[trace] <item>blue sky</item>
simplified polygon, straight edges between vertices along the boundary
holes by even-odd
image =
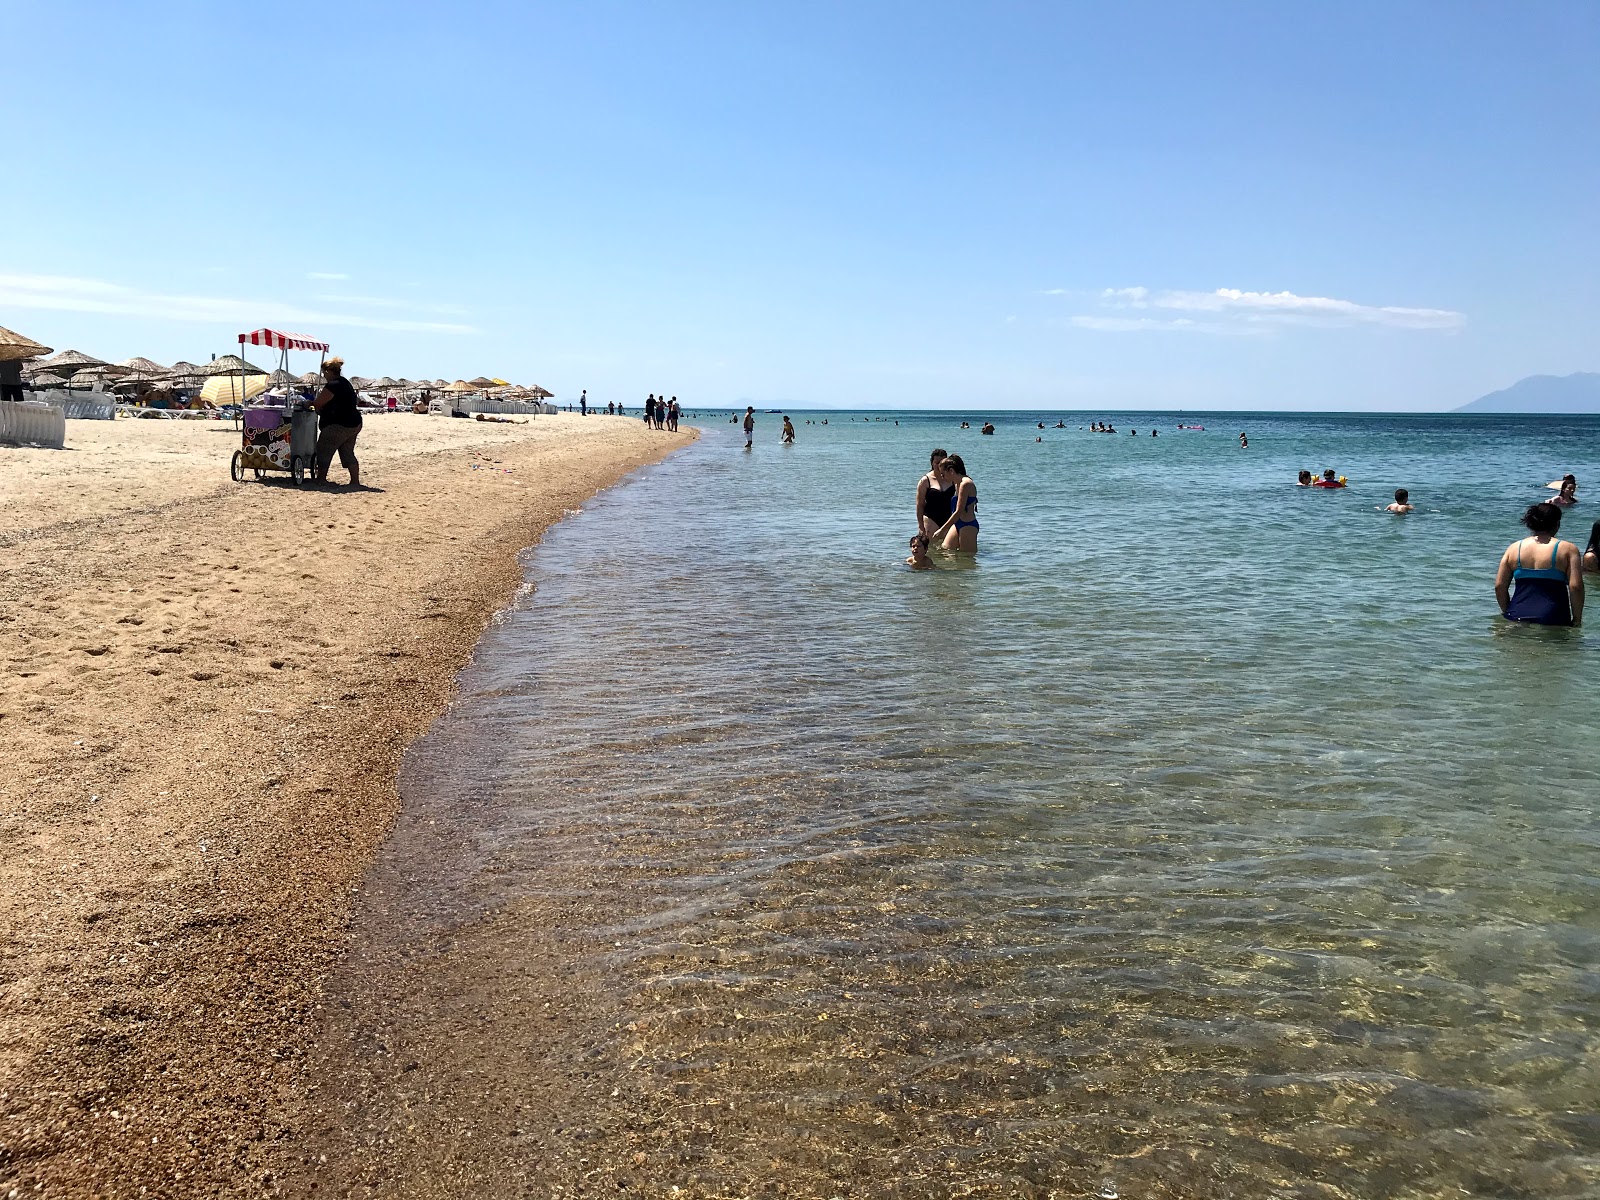
[[[0,324],[106,358],[204,359],[262,323],[327,337],[358,374],[502,377],[633,404],[662,389],[701,405],[1447,409],[1529,374],[1600,370],[1598,3],[778,3],[102,3],[8,0],[7,126],[23,140],[0,205],[10,235],[0,267]]]

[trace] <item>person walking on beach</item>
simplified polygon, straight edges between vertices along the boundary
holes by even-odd
[[[656,404],[654,394],[650,394],[645,402],[643,419],[647,428],[653,427],[655,414]]]
[[[796,435],[795,429],[789,416],[785,415],[783,418],[783,426],[781,438],[782,445],[790,445],[794,444]]]
[[[359,465],[355,452],[355,445],[362,426],[362,419],[354,388],[342,374],[343,360],[337,356],[327,359],[322,366],[324,385],[312,402],[312,407],[319,413],[319,431],[313,468],[313,479],[319,482],[325,481],[335,452],[349,475],[349,484],[352,488],[360,486]]]
[[[745,441],[744,448],[748,450],[752,448],[755,423],[753,406],[747,406],[743,421],[743,426],[745,434]]]
[[[1562,509],[1550,501],[1529,506],[1522,521],[1532,534],[1505,549],[1497,571],[1494,590],[1502,615],[1512,621],[1548,625],[1580,625],[1584,603],[1583,557],[1575,544],[1557,539]]]

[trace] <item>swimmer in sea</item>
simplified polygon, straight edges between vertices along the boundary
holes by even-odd
[[[783,418],[783,423],[781,439],[781,443],[787,445],[792,445],[795,441],[795,430],[789,417],[786,414]]]
[[[951,515],[946,523],[935,532],[932,540],[939,540],[947,551],[959,550],[969,552],[976,552],[979,527],[977,508],[978,499],[974,482],[966,473],[963,459],[958,455],[950,455],[943,460],[938,469],[944,483],[954,491],[955,499]]]
[[[1600,521],[1596,521],[1592,526],[1590,537],[1583,556],[1583,570],[1590,572],[1600,571]]]
[[[1304,487],[1310,487],[1313,483],[1313,478],[1312,474],[1309,470],[1301,469],[1298,474],[1297,486]]]
[[[1336,478],[1334,470],[1330,468],[1324,471],[1321,478],[1313,482],[1312,486],[1325,489],[1336,489],[1345,487],[1346,483],[1340,479]]]
[[[1522,520],[1532,535],[1510,545],[1503,554],[1496,574],[1494,590],[1502,615],[1512,621],[1548,625],[1580,625],[1584,603],[1583,558],[1575,544],[1557,539],[1562,509],[1549,501],[1529,507]]]
[[[1414,508],[1409,501],[1409,491],[1404,488],[1398,488],[1394,494],[1394,501],[1383,510],[1390,513],[1405,514],[1413,512]]]
[[[927,555],[929,540],[925,534],[917,533],[910,538],[909,543],[911,554],[905,561],[913,570],[925,570],[934,569],[934,565]]]
[[[1150,435],[1153,439],[1158,436],[1158,431],[1152,428]]]
[[[1066,428],[1064,421],[1060,420],[1059,419],[1055,427],[1055,428],[1062,429]]]
[[[1551,501],[1560,507],[1567,507],[1576,504],[1576,481],[1575,476],[1569,473],[1559,481],[1553,481],[1549,486],[1558,490],[1558,495]]]
[[[1240,447],[1247,450],[1249,445],[1246,433],[1242,432],[1239,436]]]

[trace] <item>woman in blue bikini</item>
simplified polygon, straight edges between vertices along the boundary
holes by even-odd
[[[943,460],[938,469],[947,485],[954,489],[955,499],[949,520],[934,534],[934,540],[941,541],[945,550],[976,551],[979,526],[977,511],[978,500],[974,481],[967,476],[963,459],[958,455],[950,455]]]
[[[1583,556],[1575,544],[1557,539],[1562,510],[1552,502],[1531,505],[1522,520],[1532,535],[1508,546],[1501,559],[1495,581],[1495,593],[1502,613],[1508,620],[1545,625],[1580,625],[1584,605]]]

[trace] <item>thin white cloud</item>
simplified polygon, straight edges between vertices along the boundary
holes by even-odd
[[[450,334],[473,334],[478,330],[463,324],[376,317],[353,313],[315,311],[271,300],[157,294],[101,280],[51,276],[0,275],[0,306],[136,316],[186,322],[227,324],[244,329],[266,324],[313,332],[320,326],[340,326],[399,332]]]
[[[1062,295],[1067,294],[1067,289],[1059,288],[1053,288],[1049,289],[1045,289],[1042,294],[1047,295]]]
[[[309,272],[307,277],[314,280],[331,281],[344,281],[350,278],[349,274],[340,273],[318,272]]]
[[[1195,322],[1192,328],[1213,332],[1231,332],[1230,326],[1248,325],[1269,326],[1297,325],[1326,327],[1373,326],[1404,330],[1456,331],[1465,326],[1466,315],[1451,310],[1394,306],[1375,306],[1342,299],[1300,295],[1290,292],[1261,292],[1222,287],[1211,292],[1178,290],[1152,291],[1144,287],[1104,288],[1099,297],[1101,308],[1116,310],[1154,310],[1206,314],[1210,322]],[[1161,324],[1141,325],[1084,324],[1074,320],[1082,328],[1157,328]]]
[[[1069,324],[1077,328],[1101,332],[1182,332],[1220,334],[1238,336],[1260,335],[1268,331],[1263,325],[1229,324],[1212,321],[1199,321],[1189,318],[1126,317],[1095,315],[1079,315],[1069,318]]]
[[[352,304],[370,307],[407,310],[437,314],[464,316],[467,310],[458,306],[450,305],[423,305],[410,301],[388,298],[338,294],[322,294],[313,298],[320,303]]]

